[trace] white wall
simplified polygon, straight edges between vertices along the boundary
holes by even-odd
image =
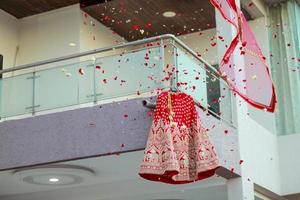
[[[245,161],[244,169],[253,181],[254,182],[278,194],[281,194],[281,185],[279,165],[280,164],[279,157],[279,150],[277,142],[277,136],[275,130],[275,117],[273,113],[264,112],[264,111],[253,108],[251,105],[247,105],[246,110],[248,114],[245,118],[245,120],[241,120],[239,126],[242,128],[240,132],[240,147],[241,155]],[[269,49],[267,24],[265,16],[255,20],[248,22],[262,50],[264,55],[268,58],[267,61],[269,64],[269,56],[270,54]]]
[[[103,47],[107,47],[121,43],[126,42],[126,40],[118,35],[118,34],[113,33],[113,31],[96,20],[90,16],[81,11],[80,12],[80,50],[81,52],[95,49]]]
[[[202,58],[209,62],[211,64],[218,64],[218,53],[217,46],[218,45],[214,46],[212,44],[220,40],[216,38],[216,34],[217,32],[215,28],[211,29],[184,35],[177,37],[181,40],[196,52],[199,52],[202,56]],[[249,24],[251,28],[254,33],[257,40],[264,54],[267,58],[267,62],[269,63],[269,59],[268,55],[270,54],[269,48],[267,26],[266,18],[265,17],[261,17],[254,20],[249,21]],[[225,40],[224,43],[228,45],[230,41]],[[210,39],[214,38],[214,40]]]
[[[0,9],[0,52],[4,57],[4,68],[10,67],[14,65],[16,50],[18,45],[19,27],[19,23],[17,19]]]
[[[16,61],[17,65],[21,65],[63,56],[94,49],[113,45],[122,42],[126,42],[123,38],[116,34],[112,34],[112,31],[88,15],[85,15],[80,9],[79,4],[74,5],[47,12],[40,14],[24,18],[19,20],[1,10],[0,11],[0,53],[4,54],[5,58],[4,66],[12,66],[15,56],[16,46],[19,46],[19,50]],[[75,47],[68,44],[75,43]]]
[[[36,62],[52,58],[54,58],[79,52],[80,32],[80,15],[79,4],[71,6],[40,14],[24,18],[20,20],[20,43],[19,41],[20,50],[18,58],[18,65]],[[69,46],[70,41],[78,45],[74,47]]]
[[[249,22],[249,24],[251,28],[255,35],[257,41],[263,53],[267,59],[267,63],[270,67],[270,53],[269,38],[268,34],[267,21],[265,17],[261,17]],[[248,106],[249,112],[249,116],[258,123],[266,129],[271,133],[276,134],[275,116],[273,113],[265,112],[262,110],[257,109],[250,105]]]
[[[244,114],[242,110],[238,110],[244,119],[239,121],[240,154],[241,158],[244,162],[242,166],[246,176],[246,181],[249,177],[249,184],[256,183],[276,193],[280,193],[281,191],[280,185],[279,162],[279,158],[277,140],[276,134],[274,134],[275,130],[274,114],[267,113],[247,105],[245,105],[246,112]],[[216,35],[216,29],[209,29],[211,30],[202,31],[200,36],[199,32],[178,37],[180,39],[195,51],[200,53],[205,60],[212,64],[218,64],[218,51],[217,46],[212,46],[211,38]],[[249,22],[250,25],[264,54],[267,58],[269,54],[268,34],[266,24],[266,19],[262,17]],[[229,43],[228,42],[225,37],[225,43]]]
[[[217,46],[212,46],[212,45],[215,41],[216,40],[211,41],[211,38],[216,36],[216,29],[214,28],[215,29],[210,29],[199,32],[197,32],[181,36],[177,37],[181,40],[197,53],[201,54],[201,57],[208,62],[213,65],[218,64]]]
[[[261,110],[258,110],[249,105],[246,105],[244,110],[239,108],[238,109],[239,115],[244,117],[244,119],[239,121],[239,125],[240,129],[239,133],[240,141],[240,147],[241,157],[245,162],[242,168],[244,173],[251,181],[276,193],[281,194],[281,185],[279,165],[279,152],[277,142],[277,137],[275,133],[275,125],[274,114],[265,112]],[[264,55],[268,58],[270,54],[269,52],[268,33],[266,23],[266,19],[264,17],[248,22],[262,50]],[[268,64],[269,60],[267,60]]]
[[[279,165],[279,153],[277,141],[277,136],[275,133],[275,127],[274,114],[265,112],[254,108],[250,105],[243,102],[241,106],[237,103],[237,109],[239,117],[239,129],[240,147],[241,157],[244,161],[242,168],[243,175],[250,179],[249,183],[255,183],[278,194],[281,194],[281,185]],[[265,56],[268,57],[269,53],[268,35],[266,23],[266,19],[264,17],[248,22]]]
[[[281,183],[282,195],[286,195],[291,194],[300,193],[300,161],[299,157],[300,153],[300,147],[299,143],[300,139],[300,133],[296,134],[280,136],[278,138],[279,151],[280,161],[280,167]]]
[[[217,46],[212,45],[217,41],[219,42],[220,40],[216,38],[216,28],[203,31],[185,35],[177,37],[181,40],[196,52],[199,52],[204,60],[208,61],[212,65],[218,64],[218,53]],[[267,58],[267,62],[269,65],[270,61],[269,55],[270,55],[268,35],[267,24],[265,17],[261,17],[256,19],[248,22],[261,48],[263,53]],[[258,110],[250,105],[248,106],[249,112],[249,116],[263,127],[271,132],[271,133],[276,134],[275,120],[275,116],[271,113],[265,112],[262,110]],[[229,41],[225,41],[221,43],[229,45]],[[222,34],[225,35],[222,31]]]
[[[266,129],[250,117],[246,116],[245,115],[245,119],[240,121],[239,126],[242,127],[239,132],[240,141],[240,145],[241,159],[244,159],[243,169],[246,173],[246,175],[251,181],[276,193],[281,195],[281,186],[279,162],[279,152],[277,142],[277,136],[271,133]]]
[[[58,9],[28,17],[19,20],[0,10],[0,53],[4,54],[5,68],[13,66],[14,60],[16,60],[16,66],[33,63],[77,53],[88,50],[109,46],[122,41],[122,38],[115,34],[113,35],[109,29],[94,20],[95,25],[91,25],[90,20],[93,20],[89,17],[84,17],[80,9],[79,4]],[[32,104],[32,83],[28,78],[23,82],[23,78],[18,79],[16,78],[6,82],[0,87],[0,99],[0,116],[5,117],[11,114],[14,115],[23,114],[28,112],[25,108]],[[42,78],[38,79],[39,83],[50,90],[56,88],[55,84],[51,84],[51,81],[59,85],[58,79],[52,78],[62,73],[60,71],[52,71]],[[74,59],[48,64],[42,67],[55,67],[64,68],[66,63],[77,63],[88,58],[76,58]],[[32,72],[33,68],[25,70],[21,70],[14,72],[5,74],[5,76],[13,76],[25,73]],[[44,95],[40,95],[36,100],[37,102],[43,98],[48,98]],[[78,73],[70,64],[68,70],[73,70],[72,73]],[[22,94],[23,100],[20,104],[19,94]],[[19,49],[17,56],[15,56],[16,45]],[[69,43],[74,43],[76,46],[70,46]],[[46,91],[39,89],[39,92]],[[84,21],[87,20],[86,26]],[[43,102],[47,101],[44,99]]]
[[[277,140],[277,136],[273,133],[274,127],[274,115],[255,110],[239,97],[237,95],[236,102],[236,113],[238,124],[238,134],[239,142],[238,146],[241,158],[244,162],[240,167],[242,176],[240,183],[242,186],[239,191],[233,191],[237,194],[239,192],[240,196],[236,195],[236,199],[247,199],[251,200],[254,198],[253,187],[253,182],[265,188],[278,194],[281,194],[281,183],[279,171],[279,156]],[[269,55],[268,38],[265,18],[259,18],[249,23],[266,57]],[[235,30],[226,23],[221,15],[217,14],[217,24],[218,32],[226,39],[224,41],[232,39],[235,34]],[[235,64],[242,66],[244,65],[244,59],[239,55],[234,55]],[[218,53],[221,58],[225,51],[225,48],[221,42],[219,42],[218,49]]]

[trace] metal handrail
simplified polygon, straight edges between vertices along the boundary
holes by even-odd
[[[91,54],[101,53],[113,50],[115,50],[131,46],[141,45],[146,43],[150,43],[156,41],[161,41],[166,39],[170,39],[173,41],[173,45],[175,43],[185,50],[195,58],[206,66],[205,70],[208,71],[206,68],[207,68],[216,74],[213,75],[218,76],[218,78],[224,82],[228,87],[228,85],[224,78],[220,76],[219,77],[219,72],[206,61],[200,57],[189,47],[183,42],[182,41],[171,34],[163,34],[165,35],[157,36],[153,37],[126,43],[114,45],[109,47],[100,48],[80,53],[77,53],[69,55],[37,62],[29,64],[22,65],[1,70],[0,71],[0,75],[6,73],[20,70],[33,68],[39,66],[67,60],[84,56],[93,55]],[[233,126],[233,124],[224,119],[221,120],[225,121],[232,126]],[[230,87],[227,88],[230,89]]]
[[[86,56],[98,53],[102,53],[108,51],[114,50],[131,46],[139,45],[165,39],[171,39],[181,46],[183,48],[200,61],[202,62],[214,72],[218,74],[217,70],[215,69],[208,63],[203,59],[197,56],[197,54],[185,44],[180,40],[173,35],[171,34],[163,34],[165,35],[157,36],[153,37],[126,43],[115,45],[108,47],[100,48],[80,53],[77,53],[66,56],[50,59],[29,64],[26,64],[15,67],[11,67],[6,69],[0,70],[0,74],[2,74],[10,72],[15,71],[32,68],[35,67],[48,64],[80,57],[85,56]]]

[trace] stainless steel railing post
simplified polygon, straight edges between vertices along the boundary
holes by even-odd
[[[175,40],[172,39],[172,51],[173,57],[172,55],[173,61],[172,72],[171,83],[171,89],[175,91],[179,90],[178,89],[178,71],[177,54],[177,49],[175,44]]]

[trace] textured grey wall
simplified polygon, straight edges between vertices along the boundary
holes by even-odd
[[[118,103],[114,103],[98,106],[79,109],[57,113],[38,116],[30,118],[9,121],[0,123],[0,170],[59,161],[100,155],[118,152],[123,152],[143,149],[145,146],[150,125],[151,119],[148,114],[149,110],[141,105],[142,98]],[[229,168],[234,168],[237,173],[239,172],[239,156],[236,130],[223,123],[212,116],[207,116],[202,110],[198,109],[205,127],[209,128],[209,133],[218,153],[222,166]],[[228,130],[225,135],[224,130]]]
[[[141,103],[142,99],[136,99],[118,103],[114,103],[98,106],[79,109],[29,118],[4,122],[0,123],[0,169],[4,169],[62,160],[98,155],[114,152],[134,150],[144,148],[147,135],[151,120],[148,114],[148,110]]]

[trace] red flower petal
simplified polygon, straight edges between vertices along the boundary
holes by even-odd
[[[133,25],[133,29],[136,30],[140,29],[139,28],[139,25],[135,25],[137,24]]]

